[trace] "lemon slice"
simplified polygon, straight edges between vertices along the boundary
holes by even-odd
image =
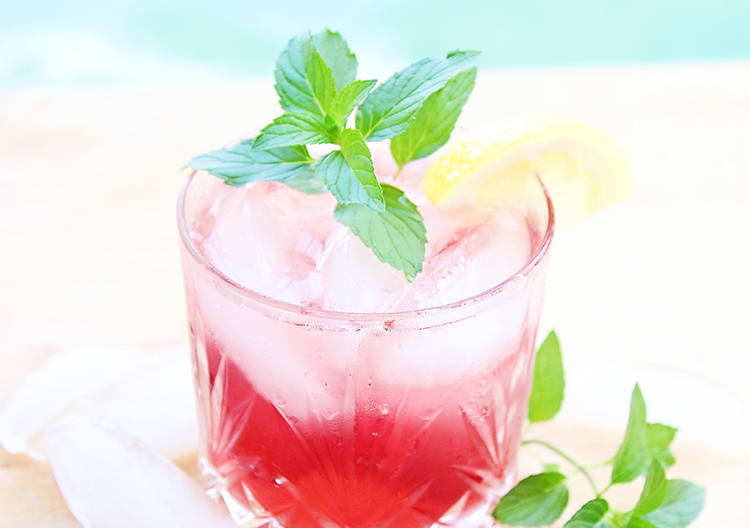
[[[565,116],[535,116],[499,123],[481,132],[470,135],[451,145],[446,151],[427,171],[422,185],[425,195],[438,207],[447,209],[471,206],[481,209],[498,204],[515,196],[535,174],[539,175],[547,188],[555,208],[558,225],[572,225],[597,210],[625,199],[629,195],[632,185],[632,174],[627,154],[609,135],[589,125]]]

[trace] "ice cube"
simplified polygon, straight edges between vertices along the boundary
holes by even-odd
[[[330,321],[320,320],[321,326],[315,324],[316,318],[296,317],[292,312],[276,318],[259,310],[227,301],[219,292],[208,287],[201,289],[201,304],[212,308],[202,311],[202,324],[210,341],[206,346],[217,356],[215,363],[222,362],[220,369],[238,367],[256,391],[279,407],[285,415],[303,419],[311,409],[320,409],[320,413],[334,414],[342,405],[341,394],[350,380],[349,375],[356,362],[360,334],[348,328],[351,324],[346,321],[330,326],[330,332],[325,329]],[[213,390],[223,390],[223,385],[219,382]],[[344,330],[336,333],[336,325]],[[335,340],[336,346],[330,346]]]
[[[0,444],[11,454],[24,453],[27,449],[29,439],[40,432],[78,398],[100,389],[130,370],[142,361],[147,355],[143,352],[132,348],[109,346],[89,346],[60,351],[52,356],[34,372],[25,378],[0,411]],[[43,455],[35,451],[28,454],[39,458]]]
[[[373,378],[389,384],[421,387],[450,386],[460,379],[469,377],[492,368],[517,352],[524,335],[529,332],[528,324],[532,317],[534,293],[526,288],[497,297],[486,303],[460,308],[421,319],[422,324],[416,325],[410,320],[396,321],[391,331],[372,336],[363,342],[360,355],[363,366]]]
[[[408,283],[401,272],[381,262],[369,248],[347,228],[342,227],[333,232],[327,244],[327,252],[321,263],[326,299],[326,308],[346,312],[369,313],[390,311],[403,295]]]
[[[210,261],[229,277],[246,287],[268,296],[296,304],[312,306],[322,303],[323,293],[317,264],[324,250],[325,239],[335,222],[332,217],[335,201],[330,195],[308,195],[278,183],[263,182],[230,191],[212,211],[215,218],[212,231],[202,242],[202,251]]]
[[[212,263],[231,278],[251,289],[262,292],[284,286],[284,249],[282,245],[284,226],[283,218],[265,202],[265,186],[254,185],[237,189],[234,193],[226,195],[214,212],[215,218],[213,231],[203,242],[203,252]]]
[[[151,356],[124,376],[101,390],[79,400],[67,411],[66,415],[82,416],[108,423],[127,432],[168,458],[174,459],[196,452],[199,446],[199,439],[192,370],[188,346],[168,349]],[[44,448],[39,434],[30,444]]]
[[[71,512],[84,528],[149,528],[158,527],[203,528],[237,528],[229,516],[219,511],[218,506],[209,499],[197,483],[170,462],[129,435],[112,427],[87,418],[69,417],[53,424],[46,432],[44,440],[54,475],[61,492]]]
[[[461,306],[423,318],[423,328],[417,331],[399,331],[409,325],[408,319],[402,324],[397,321],[393,331],[377,337],[376,341],[364,344],[362,355],[376,378],[417,386],[426,386],[452,383],[459,379],[492,367],[516,351],[537,309],[536,287],[523,280],[510,283],[502,294],[486,298],[475,305]],[[472,213],[449,222],[444,219],[428,217],[426,221],[437,228],[432,231],[434,237],[423,271],[410,286],[400,302],[394,307],[398,311],[425,309],[463,301],[491,289],[520,270],[529,259],[533,239],[524,219],[509,211],[498,211],[489,216]],[[370,346],[382,352],[367,354]]]
[[[472,297],[497,285],[521,269],[531,256],[531,236],[525,222],[508,211],[502,211],[475,224],[463,225],[458,224],[448,237],[439,234],[442,247],[431,249],[435,254],[429,254],[422,273],[417,277],[398,306],[398,310],[413,310],[445,305]]]

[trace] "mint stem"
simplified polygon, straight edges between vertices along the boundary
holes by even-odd
[[[542,446],[557,454],[570,463],[576,470],[584,475],[588,481],[597,498],[601,496],[601,495],[595,482],[587,470],[571,457],[559,449],[545,441],[537,439],[530,439],[522,441],[522,445],[527,445],[534,444]]]

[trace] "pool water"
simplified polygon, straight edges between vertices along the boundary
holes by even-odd
[[[365,67],[361,74],[384,76],[408,63],[425,56],[439,56],[455,48],[482,50],[481,67],[527,67],[556,65],[750,58],[750,0],[628,0],[466,0],[450,2],[443,0],[383,0],[378,2],[355,0],[292,0],[284,1],[216,0],[209,2],[194,0],[71,0],[63,3],[50,0],[0,0],[0,88],[59,85],[89,85],[231,79],[270,74],[276,56],[289,37],[301,31],[329,27],[343,33]]]

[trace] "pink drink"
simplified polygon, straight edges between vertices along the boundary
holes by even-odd
[[[533,360],[533,349],[543,292],[545,257],[552,233],[551,207],[539,183],[531,182],[528,195],[491,213],[444,214],[432,208],[414,187],[407,192],[425,217],[429,240],[424,271],[412,284],[378,260],[332,218],[333,199],[328,195],[310,196],[271,182],[236,189],[199,172],[186,185],[180,206],[182,251],[203,443],[202,462],[213,487],[236,516],[267,518],[270,525],[292,528],[473,526],[485,519],[510,478],[526,410]]]

